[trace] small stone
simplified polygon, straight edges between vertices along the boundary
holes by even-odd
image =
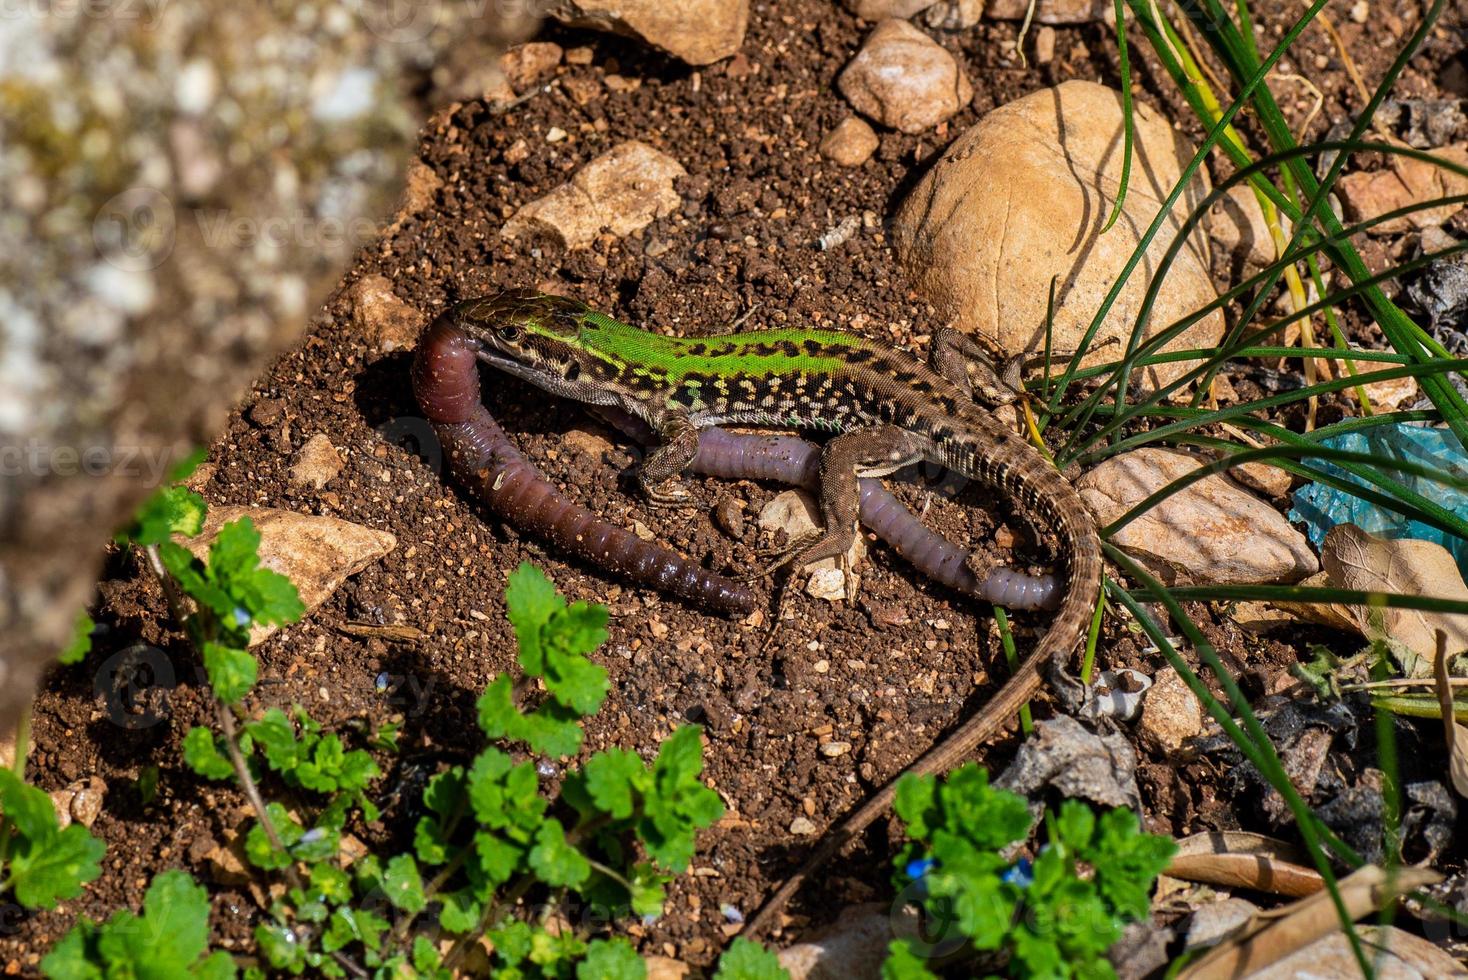
[[[247,415],[250,421],[260,428],[269,428],[281,419],[285,409],[285,403],[277,399],[260,399],[254,403],[248,411]]]
[[[1297,581],[1319,570],[1319,562],[1307,539],[1273,508],[1220,474],[1212,474],[1161,501],[1115,534],[1111,541],[1152,569],[1167,585],[1185,581],[1212,584],[1252,584]],[[1113,457],[1081,476],[1076,485],[1084,501],[1102,525],[1110,523],[1158,489],[1206,464],[1194,456],[1170,449],[1146,448]]]
[[[211,877],[215,883],[229,887],[235,887],[247,884],[252,880],[251,872],[244,859],[243,844],[244,838],[237,834],[230,834],[230,841],[225,845],[218,845],[204,858]]]
[[[812,597],[834,602],[847,598],[846,575],[841,568],[818,568],[812,573],[805,591]]]
[[[713,513],[715,523],[733,539],[738,540],[743,537],[745,527],[744,508],[741,502],[731,497],[723,497],[716,503]]]
[[[1350,19],[1356,23],[1361,24],[1366,23],[1370,15],[1370,8],[1367,0],[1358,0],[1350,9],[1349,13]]]
[[[261,565],[288,577],[295,585],[308,614],[324,602],[344,581],[394,549],[397,539],[390,533],[335,518],[300,514],[284,510],[231,505],[210,507],[202,533],[180,543],[204,561],[216,535],[225,524],[249,516],[261,536],[259,551]],[[257,645],[279,628],[274,625],[255,625],[250,632],[250,646]]]
[[[1036,33],[1034,45],[1036,65],[1047,65],[1054,61],[1056,41],[1056,34],[1053,28],[1047,25],[1041,27]]]
[[[1205,226],[1211,238],[1234,259],[1259,267],[1270,265],[1276,257],[1274,244],[1263,212],[1251,188],[1243,185],[1233,187],[1211,206],[1205,219]],[[1289,223],[1281,216],[1281,226],[1287,238],[1289,234]]]
[[[68,809],[71,818],[81,825],[90,829],[100,814],[108,787],[106,782],[100,777],[93,776],[85,780],[73,783],[67,788],[73,791]]]
[[[502,236],[510,239],[542,235],[558,241],[569,250],[588,247],[605,228],[621,238],[675,211],[683,202],[672,183],[687,173],[677,161],[649,145],[629,140],[586,164],[571,180],[539,199],[521,207],[500,231]]]
[[[1407,404],[1416,401],[1420,393],[1420,386],[1415,378],[1409,376],[1396,379],[1367,383],[1364,387],[1374,408],[1381,410],[1396,410]]]
[[[851,743],[847,742],[834,741],[821,744],[819,748],[820,754],[828,758],[837,758],[850,752],[851,748]]]
[[[1139,729],[1143,738],[1165,754],[1171,754],[1181,748],[1187,739],[1195,737],[1203,732],[1203,710],[1199,700],[1174,668],[1167,666],[1157,673],[1152,686],[1143,696]]]
[[[1233,466],[1228,472],[1235,481],[1270,498],[1281,498],[1288,492],[1293,480],[1292,475],[1276,466],[1260,461]]]
[[[354,324],[371,345],[382,351],[413,349],[427,319],[416,309],[398,298],[394,292],[391,281],[381,275],[370,275],[358,280],[347,293]]]
[[[1419,159],[1393,154],[1388,169],[1347,174],[1339,180],[1337,186],[1346,211],[1353,220],[1368,220],[1405,207],[1443,197],[1461,195],[1468,191],[1468,178]],[[1373,225],[1367,232],[1373,236],[1392,235],[1441,225],[1461,209],[1462,204],[1450,203],[1414,211],[1410,214]],[[1434,150],[1434,155],[1459,166],[1468,166],[1468,144],[1460,143]]]
[[[933,5],[937,0],[844,0],[844,4],[849,11],[861,19],[874,22],[890,18],[907,19]]]
[[[657,537],[655,532],[642,522],[633,520],[633,532],[636,537],[643,541],[648,542],[654,541]]]
[[[878,148],[880,141],[871,126],[856,116],[848,116],[825,136],[818,147],[821,155],[842,166],[855,167],[865,163]]]
[[[799,836],[811,836],[817,833],[817,827],[811,820],[803,816],[794,818],[789,827],[789,831],[792,835]]]
[[[946,31],[958,31],[967,30],[977,25],[983,13],[984,0],[945,0],[928,8],[924,14],[924,21],[930,28]]]
[[[562,78],[561,87],[572,99],[579,106],[586,106],[600,99],[604,91],[604,86],[593,79],[573,76]]]
[[[1036,0],[1032,21],[1037,24],[1059,25],[1089,23],[1102,19],[1114,6],[1107,0]],[[1029,0],[990,0],[983,14],[990,20],[1024,20],[1029,10]]]
[[[677,4],[664,0],[552,0],[546,12],[564,23],[630,36],[667,52],[692,65],[707,65],[733,55],[743,43],[749,16],[749,0],[681,0]]]
[[[512,47],[501,58],[502,69],[508,81],[517,93],[523,93],[542,78],[554,71],[561,61],[564,52],[561,46],[552,42],[530,42]]]
[[[309,485],[319,490],[326,486],[342,469],[343,463],[340,456],[328,437],[322,433],[316,433],[301,447],[290,470],[290,481],[302,485]]]
[[[595,53],[594,48],[586,45],[565,50],[564,59],[568,65],[584,66],[593,64]]]
[[[570,429],[565,432],[561,438],[562,446],[571,451],[588,457],[600,462],[613,448],[612,443],[600,435],[580,429]]]
[[[507,164],[514,166],[519,164],[529,157],[531,152],[529,144],[524,138],[517,138],[514,143],[504,151],[503,158]]]
[[[842,70],[837,82],[839,91],[857,111],[885,125],[907,133],[919,133],[947,119],[966,106],[974,94],[971,84],[951,54],[906,20],[884,20],[872,31],[853,60]]]
[[[607,74],[602,81],[604,86],[609,90],[616,93],[627,93],[636,91],[642,86],[642,79],[616,74]]]
[[[553,126],[548,129],[545,138],[547,142],[554,143],[564,141],[568,135],[565,130],[557,126]]]

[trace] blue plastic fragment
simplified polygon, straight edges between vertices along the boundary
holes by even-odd
[[[1319,548],[1330,528],[1343,523],[1352,523],[1373,534],[1390,539],[1410,538],[1430,541],[1444,546],[1468,575],[1468,541],[1379,506],[1344,491],[1313,482],[1295,491],[1289,519],[1306,524],[1309,538]],[[1320,441],[1323,447],[1396,459],[1433,469],[1455,479],[1468,479],[1468,456],[1450,430],[1399,422],[1343,434]],[[1443,483],[1383,466],[1379,472],[1468,521],[1468,492]],[[1327,460],[1305,459],[1306,464],[1362,487],[1368,484]]]

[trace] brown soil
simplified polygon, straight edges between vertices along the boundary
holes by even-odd
[[[940,40],[961,59],[979,94],[946,126],[914,137],[886,131],[874,160],[850,171],[821,159],[817,143],[849,111],[832,82],[866,30],[831,0],[755,2],[749,36],[739,58],[696,72],[617,38],[547,27],[546,38],[594,50],[591,65],[561,67],[562,87],[500,117],[473,102],[436,118],[424,134],[420,156],[444,182],[432,206],[366,249],[299,345],[265,374],[209,453],[215,469],[201,490],[211,504],[252,504],[337,516],[395,533],[397,549],[344,585],[313,617],[259,647],[264,682],[254,704],[302,703],[327,725],[404,716],[403,754],[384,758],[383,822],[360,831],[371,842],[407,843],[421,782],[440,763],[464,760],[475,749],[473,699],[514,660],[501,600],[506,574],[523,560],[542,565],[564,593],[611,606],[611,638],[599,656],[613,677],[608,706],[588,725],[588,750],[618,743],[649,754],[674,726],[694,720],[707,728],[707,774],[730,814],[702,838],[692,873],[674,883],[663,920],[634,932],[645,949],[707,964],[726,941],[725,904],[750,914],[813,843],[788,829],[802,815],[823,831],[985,699],[1005,673],[990,613],[919,577],[884,546],[874,545],[856,607],[796,596],[797,617],[762,656],[760,628],[622,586],[584,565],[571,564],[485,515],[417,455],[378,434],[386,424],[415,417],[405,354],[376,354],[354,329],[343,295],[361,275],[386,275],[399,296],[431,316],[451,300],[515,284],[569,293],[631,321],[711,334],[752,309],[751,326],[784,322],[857,329],[920,347],[937,321],[904,281],[879,222],[951,139],[995,105],[1073,77],[1118,84],[1114,41],[1104,25],[1058,28],[1055,61],[1023,68],[1012,54],[1017,24],[992,22]],[[96,831],[108,844],[104,875],[80,898],[49,914],[0,914],[0,966],[24,974],[80,913],[97,919],[137,900],[152,874],[176,866],[208,879],[202,857],[236,819],[242,800],[224,784],[204,784],[181,765],[179,740],[208,714],[196,668],[170,628],[157,587],[121,554],[108,567],[96,618],[108,628],[86,666],[55,670],[36,707],[31,777],[48,790],[97,774],[110,788]],[[702,511],[648,509],[619,478],[635,453],[582,412],[510,380],[489,379],[488,405],[522,448],[572,497],[624,527],[639,521],[677,549],[722,570],[748,567],[762,542],[752,519],[735,541]],[[501,221],[613,144],[634,137],[666,149],[686,166],[682,209],[635,236],[567,254],[500,243]],[[1264,824],[1251,789],[1232,780],[1225,757],[1175,765],[1139,746],[1147,825],[1166,834]],[[866,841],[805,889],[792,909],[795,925],[826,920],[844,903],[888,897],[887,828],[880,823]],[[1016,558],[991,542],[1001,524],[1019,536],[1019,562],[1050,561],[1016,515],[974,492],[952,501],[911,484],[901,491],[950,537],[983,542],[1001,562]],[[1194,610],[1251,696],[1271,690],[1314,633],[1260,640],[1201,607]],[[1309,130],[1316,137],[1362,105],[1327,34],[1310,28],[1282,71],[1307,73],[1325,99]],[[1419,18],[1418,4],[1376,0],[1365,26],[1341,16],[1337,27],[1369,86]],[[1397,87],[1400,96],[1458,97],[1463,75],[1461,10],[1438,28]],[[137,680],[134,714],[98,697],[93,686],[111,657],[139,641],[162,649],[159,681]],[[298,488],[286,475],[294,451],[319,432],[343,451],[346,469],[324,492]],[[247,889],[214,886],[216,940],[226,949],[244,950],[261,911]],[[1133,35],[1138,91],[1196,135],[1199,129]],[[1103,664],[1155,671],[1164,662],[1114,619],[1101,642]],[[751,517],[780,487],[693,481],[709,504],[731,497]],[[839,248],[821,252],[814,241],[845,217],[869,212],[878,220]],[[1301,7],[1273,1],[1255,11],[1265,38],[1276,37]],[[351,629],[357,624],[410,624],[425,638],[396,644]],[[1283,81],[1276,87],[1295,124],[1309,115],[1314,96]],[[565,434],[575,428],[606,436],[614,448],[598,454]],[[1013,735],[985,751],[983,762],[1001,768],[1014,747]],[[1016,616],[1024,645],[1045,625],[1043,615]],[[566,93],[573,80],[593,82],[594,99],[581,106]],[[145,806],[137,781],[157,766],[158,795]],[[598,83],[614,72],[641,85],[614,93]],[[505,150],[523,138],[530,155],[511,165]],[[822,741],[850,742],[851,752],[828,759]],[[571,135],[549,144],[552,125]]]

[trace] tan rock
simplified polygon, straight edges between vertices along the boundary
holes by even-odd
[[[564,52],[561,46],[552,42],[529,42],[512,47],[502,56],[501,65],[505,76],[516,92],[524,92],[541,79],[552,73],[560,63]]]
[[[552,0],[547,10],[548,14],[565,23],[630,36],[663,50],[692,65],[707,65],[733,55],[742,45],[749,17],[749,0],[680,0],[674,3],[663,0]]]
[[[1169,666],[1159,671],[1152,686],[1144,695],[1139,728],[1142,737],[1158,749],[1169,754],[1181,748],[1187,739],[1195,737],[1203,731],[1203,712],[1201,703],[1175,669]]]
[[[222,526],[245,517],[250,517],[261,536],[259,550],[261,565],[286,576],[296,585],[308,615],[330,596],[346,578],[359,572],[391,551],[396,546],[396,537],[390,533],[335,518],[305,515],[279,509],[232,506],[210,507],[203,532],[197,536],[180,542],[199,558],[207,559],[208,549]],[[250,646],[257,645],[277,630],[277,626],[255,626],[250,632]]]
[[[879,146],[879,140],[871,126],[856,116],[848,116],[822,139],[819,148],[821,155],[842,166],[849,167],[859,166],[867,161]]]
[[[300,449],[289,472],[291,481],[297,484],[313,486],[316,490],[323,488],[341,471],[343,464],[340,456],[328,437],[321,433],[316,433]]]
[[[381,275],[370,275],[358,280],[350,289],[348,295],[354,324],[372,346],[384,351],[412,349],[427,320],[417,309],[399,299],[393,290],[391,281]]]
[[[1044,344],[1047,303],[1052,277],[1056,282],[1053,348],[1074,349],[1192,153],[1185,140],[1151,107],[1136,102],[1134,162],[1124,210],[1114,226],[1102,233],[1116,196],[1121,168],[1122,118],[1118,93],[1091,82],[1073,81],[1026,96],[995,110],[955,141],[902,203],[893,224],[894,245],[919,292],[944,317],[1006,355],[1037,350]],[[1167,272],[1147,329],[1151,335],[1215,298],[1205,237],[1200,231],[1188,240]],[[1200,180],[1184,193],[1106,317],[1097,340],[1129,337],[1148,286],[1167,247],[1207,188]],[[1206,348],[1214,345],[1225,327],[1221,313],[1213,312],[1163,349]],[[1179,376],[1191,365],[1171,364],[1146,368],[1141,377],[1151,384]],[[1086,365],[1115,359],[1116,346],[1091,348]]]
[[[637,141],[627,141],[589,162],[567,182],[543,197],[521,207],[502,228],[501,235],[510,239],[543,235],[551,238],[569,249],[586,248],[605,227],[621,238],[676,210],[682,201],[672,183],[687,172],[675,159],[648,145]]]
[[[788,490],[779,494],[764,506],[759,513],[758,522],[761,529],[768,532],[784,531],[786,543],[812,538],[822,526],[819,507],[814,497],[803,490]],[[813,572],[805,590],[814,598],[836,601],[846,598],[850,593],[840,558],[827,558],[804,567]],[[857,534],[845,556],[849,569],[855,570],[865,558],[867,551],[864,536]]]
[[[1033,19],[1034,23],[1055,25],[1088,23],[1103,19],[1114,6],[1107,0],[1037,0]],[[1024,20],[1030,0],[990,0],[984,12],[990,20]]]
[[[844,6],[857,17],[869,21],[877,21],[890,18],[907,19],[933,5],[937,0],[844,0]]]
[[[1037,65],[1048,65],[1054,60],[1057,37],[1054,28],[1047,25],[1041,27],[1035,32],[1034,51],[1034,60]]]
[[[1305,537],[1272,507],[1218,474],[1212,474],[1163,500],[1113,535],[1112,542],[1145,564],[1166,583],[1239,584],[1294,582],[1318,571],[1319,564]],[[1081,476],[1077,483],[1083,499],[1102,525],[1110,523],[1160,488],[1204,465],[1199,459],[1181,452],[1159,448],[1144,448],[1109,459]]]
[[[1415,378],[1408,376],[1400,378],[1369,383],[1363,386],[1374,408],[1378,410],[1395,410],[1416,401],[1420,395],[1420,386]]]
[[[1466,976],[1463,964],[1431,941],[1393,926],[1359,925],[1360,942],[1370,951],[1376,976],[1393,980],[1424,980],[1435,976],[1441,978]],[[1360,971],[1349,938],[1342,932],[1332,932],[1259,969],[1249,972],[1250,980],[1294,980],[1301,977],[1342,977],[1359,975]]]
[[[947,31],[957,31],[970,29],[976,25],[983,14],[984,0],[946,0],[928,8],[924,14],[924,21],[930,28]]]
[[[1425,161],[1394,154],[1386,170],[1347,174],[1339,180],[1337,187],[1348,216],[1355,221],[1368,220],[1412,204],[1447,196],[1468,193],[1468,178]],[[1374,235],[1391,235],[1440,225],[1460,209],[1461,204],[1447,204],[1422,210],[1378,224],[1367,230]],[[1468,166],[1468,144],[1456,144],[1433,151],[1434,155],[1459,166]]]
[[[59,826],[63,829],[75,822],[90,829],[100,814],[108,787],[102,778],[94,776],[87,779],[74,781],[65,787],[51,792],[50,796]]]
[[[868,903],[846,907],[835,922],[803,938],[800,942],[777,952],[780,966],[786,970],[792,980],[858,980],[880,976],[879,966],[886,956],[887,945],[895,938],[918,938],[920,930],[918,915],[914,907],[900,903],[900,909],[889,904]]]
[[[1242,464],[1229,469],[1229,475],[1237,482],[1250,489],[1266,495],[1270,498],[1281,498],[1287,493],[1293,481],[1293,475],[1278,467],[1262,461],[1256,461]]]
[[[647,980],[682,980],[689,975],[690,969],[687,964],[673,958],[664,956],[647,956],[644,961],[647,972]]]
[[[1275,261],[1276,253],[1263,212],[1253,191],[1247,186],[1234,186],[1211,206],[1205,220],[1205,226],[1211,238],[1227,254],[1236,260],[1261,268]],[[1288,236],[1290,228],[1286,222],[1282,227]]]
[[[880,22],[838,77],[838,90],[858,111],[884,125],[909,133],[919,133],[951,117],[970,101],[974,92],[964,72],[949,52],[907,21],[891,19]]]

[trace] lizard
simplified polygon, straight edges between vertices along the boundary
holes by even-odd
[[[668,337],[620,322],[574,299],[512,290],[492,296],[462,301],[445,314],[482,362],[557,396],[630,414],[648,424],[661,440],[635,473],[647,500],[661,506],[690,506],[695,499],[676,482],[697,451],[700,429],[725,424],[831,432],[822,450],[819,495],[824,528],[816,539],[792,542],[787,560],[797,569],[822,558],[844,555],[857,531],[858,477],[881,476],[921,460],[944,466],[1014,498],[1025,516],[1037,515],[1054,529],[1068,567],[1067,584],[1052,624],[996,695],[908,766],[904,773],[935,774],[956,767],[1040,689],[1043,669],[1069,656],[1083,637],[1099,595],[1103,568],[1098,527],[1079,494],[1044,455],[975,402],[974,364],[981,379],[998,376],[974,338],[948,327],[935,330],[928,364],[891,345],[842,331],[807,329],[756,330],[703,338]],[[890,809],[898,778],[893,778],[828,834],[801,870],[786,881],[744,931],[761,932],[807,874]],[[1001,380],[980,386],[979,395],[1010,387]]]

